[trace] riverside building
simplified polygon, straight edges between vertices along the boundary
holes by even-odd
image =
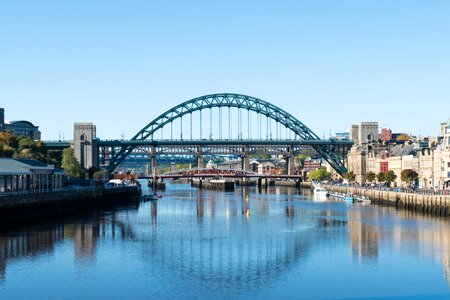
[[[391,134],[385,128],[380,135],[370,130],[375,130],[374,126],[367,122],[360,123],[360,125],[352,125],[351,130],[351,136],[355,143],[348,155],[348,170],[354,172],[356,176],[356,181],[360,183],[366,183],[366,177],[367,173],[372,172],[376,174],[393,170],[397,177],[392,186],[403,186],[406,184],[401,181],[401,172],[407,169],[411,169],[415,171],[419,174],[419,180],[415,183],[417,187],[427,189],[450,189],[450,120],[445,123],[441,123],[441,136],[436,138],[431,137],[414,142],[408,141],[396,141],[387,137]],[[377,137],[379,136],[379,140],[370,140],[370,136]]]
[[[11,132],[14,136],[20,136],[20,135],[29,137],[34,140],[41,140],[41,133],[38,129],[39,127],[28,121],[24,120],[13,121],[9,121],[5,120],[5,112],[4,108],[0,108],[0,131],[7,131]]]

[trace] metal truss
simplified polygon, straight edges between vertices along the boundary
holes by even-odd
[[[281,124],[299,136],[300,140],[294,141],[300,145],[305,141],[311,142],[313,148],[342,176],[346,171],[341,157],[337,153],[335,146],[328,143],[322,143],[320,138],[316,134],[300,121],[287,112],[276,106],[266,101],[249,96],[239,94],[227,93],[221,93],[202,96],[197,98],[186,101],[160,115],[136,134],[127,145],[122,145],[118,151],[113,151],[109,164],[108,171],[111,172],[138,146],[142,143],[148,142],[153,140],[153,134],[160,129],[185,115],[205,109],[220,107],[235,108],[252,111],[265,116]]]

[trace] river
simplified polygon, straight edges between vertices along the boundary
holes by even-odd
[[[450,220],[374,205],[348,204],[339,200],[314,198],[310,192],[286,187],[272,187],[258,191],[256,187],[238,189],[226,193],[192,188],[187,184],[168,184],[162,199],[102,212],[90,213],[0,231],[0,299],[339,299],[393,299],[450,299]]]

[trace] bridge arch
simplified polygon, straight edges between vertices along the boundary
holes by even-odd
[[[188,114],[205,109],[218,108],[224,107],[241,109],[255,112],[276,121],[290,130],[300,137],[299,143],[300,145],[302,140],[317,141],[322,140],[316,134],[299,120],[284,110],[266,101],[246,95],[231,93],[220,93],[214,94],[206,95],[186,101],[174,107],[163,113],[149,123],[134,136],[130,141],[144,141],[149,139],[153,140],[153,134],[172,122]],[[347,171],[339,156],[335,152],[330,145],[325,145],[318,143],[311,146],[340,174],[342,175]],[[109,166],[109,171],[112,172],[137,146],[137,144],[124,146],[116,153],[112,157]]]

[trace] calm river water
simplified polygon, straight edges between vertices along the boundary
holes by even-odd
[[[373,205],[349,204],[330,199],[324,201],[294,188],[273,187],[260,191],[255,188],[242,188],[226,193],[195,189],[186,184],[170,184],[160,200],[100,213],[86,215],[0,232],[0,299],[350,299],[354,298],[377,299],[450,299],[450,221]]]

